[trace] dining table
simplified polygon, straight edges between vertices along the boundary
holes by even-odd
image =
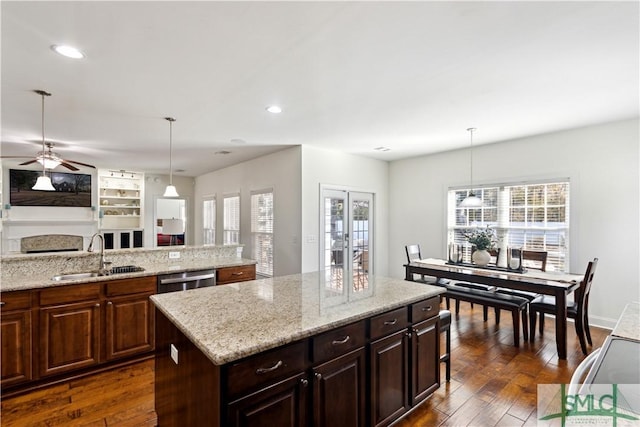
[[[556,305],[555,318],[556,346],[559,359],[567,359],[567,297],[579,288],[584,276],[572,273],[531,270],[523,270],[519,271],[496,267],[481,267],[469,264],[455,264],[441,259],[427,258],[418,260],[405,264],[405,280],[414,281],[414,275],[423,275],[442,279],[483,284],[498,288],[503,288],[533,292],[539,294],[555,296]]]

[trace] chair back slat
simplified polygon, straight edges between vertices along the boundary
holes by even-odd
[[[585,275],[581,283],[578,294],[576,295],[578,306],[578,314],[584,313],[584,312],[588,306],[589,296],[598,261],[598,258],[594,258],[594,260],[589,262],[587,268]]]
[[[410,245],[406,245],[405,248],[406,253],[407,257],[407,262],[410,263],[417,260],[420,260],[421,258],[420,246],[417,244],[414,244]]]
[[[541,251],[523,250],[522,256],[524,261],[534,261],[540,264],[532,263],[527,263],[526,267],[530,269],[537,269],[542,271],[546,271],[546,267],[548,254],[546,251]]]

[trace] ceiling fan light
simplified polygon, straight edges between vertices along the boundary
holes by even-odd
[[[163,197],[179,197],[179,194],[178,194],[175,186],[173,185],[168,185],[165,190]]]
[[[55,189],[52,184],[50,177],[44,175],[38,177],[36,182],[34,186],[32,188],[33,190],[46,191],[55,191]]]
[[[57,166],[61,164],[61,161],[55,159],[47,158],[41,158],[37,159],[38,164],[39,162],[46,169],[53,169],[57,167]]]

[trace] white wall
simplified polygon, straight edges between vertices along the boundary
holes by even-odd
[[[212,195],[216,196],[217,213],[216,218],[216,244],[222,244],[223,216],[223,198],[224,194],[240,193],[241,230],[240,235],[240,243],[244,245],[243,257],[252,258],[250,210],[250,193],[254,191],[272,188],[274,193],[274,275],[278,276],[300,272],[301,266],[300,229],[301,231],[301,148],[297,146],[197,177],[195,187],[195,198],[196,244],[202,244],[202,206],[203,198]]]
[[[389,192],[388,187],[388,162],[327,150],[304,146],[302,152],[302,272],[316,271],[319,267],[319,240],[320,226],[319,222],[320,214],[320,184],[341,188],[346,187],[353,190],[375,193],[375,223],[374,227],[376,249],[374,253],[375,275],[386,275],[388,266],[388,208]]]
[[[595,257],[599,258],[598,270],[595,277],[590,302],[590,323],[612,327],[627,302],[640,300],[639,243],[640,231],[639,120],[631,120],[530,137],[518,140],[474,147],[474,183],[484,184],[544,178],[571,178],[571,212],[570,259],[571,271],[583,273],[588,261]],[[446,193],[449,186],[464,185],[469,183],[469,154],[467,149],[392,162],[390,166],[390,203],[389,276],[403,277],[403,265],[406,261],[404,246],[410,243],[420,243],[423,257],[444,257],[446,252]]]

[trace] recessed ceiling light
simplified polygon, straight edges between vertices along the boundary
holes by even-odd
[[[230,140],[230,143],[235,144],[241,145],[242,144],[246,144],[246,141],[242,139],[238,138],[234,138]]]
[[[76,48],[68,45],[51,45],[51,49],[63,56],[74,59],[82,59],[86,57],[83,52]]]
[[[386,147],[381,147],[383,146],[374,148],[375,151],[379,151],[384,152],[390,151],[390,148]]]
[[[218,155],[227,155],[231,153],[230,151],[224,150],[220,150],[222,151],[217,151],[213,154]]]
[[[282,108],[276,105],[272,105],[267,107],[266,106],[266,111],[267,111],[274,114],[278,114],[282,112]]]

